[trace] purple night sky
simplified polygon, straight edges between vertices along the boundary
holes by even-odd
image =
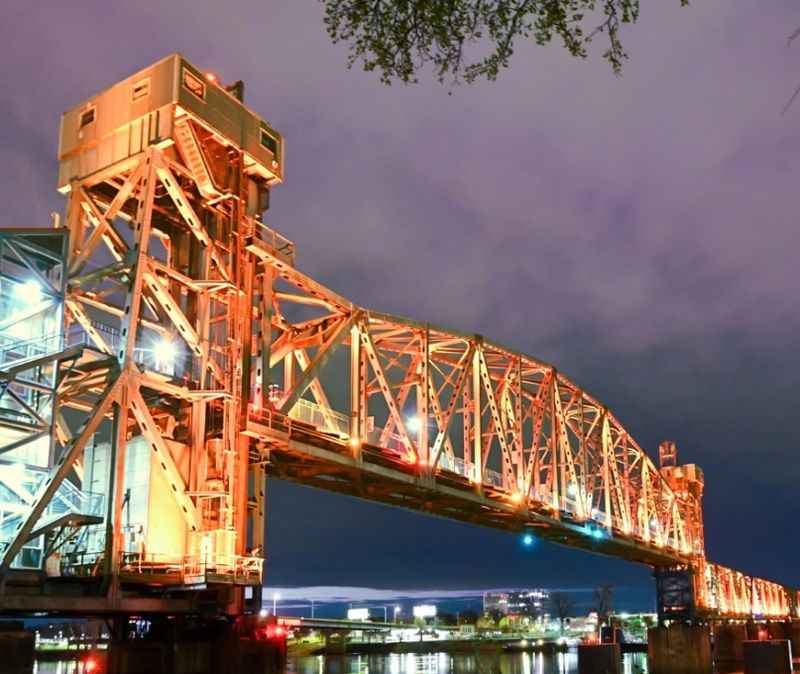
[[[267,221],[297,243],[300,268],[364,306],[481,334],[550,362],[607,404],[652,456],[661,439],[675,439],[683,461],[700,463],[706,474],[706,537],[711,559],[748,572],[799,586],[795,540],[798,534],[800,335],[798,256],[800,249],[800,100],[783,115],[781,111],[800,81],[800,42],[787,47],[787,37],[800,23],[797,3],[781,0],[769,4],[709,0],[681,9],[678,1],[642,0],[641,22],[623,36],[631,59],[620,78],[598,57],[579,62],[558,47],[520,45],[500,81],[448,89],[425,77],[420,85],[384,87],[374,74],[346,70],[346,47],[330,43],[322,24],[323,6],[317,0],[101,3],[10,0],[0,22],[3,92],[0,96],[2,226],[42,226],[64,203],[55,190],[58,121],[61,111],[174,50],[227,80],[245,79],[247,103],[287,137],[287,183],[274,190]],[[541,543],[532,551],[522,550],[514,536],[413,514],[285,484],[269,483],[268,585],[365,585],[390,588],[453,588],[525,585],[577,586],[606,581],[640,590],[651,581],[647,569]]]

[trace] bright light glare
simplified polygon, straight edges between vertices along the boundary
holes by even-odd
[[[421,422],[418,416],[414,415],[407,418],[406,423],[407,430],[412,433],[416,433],[420,430],[421,426]]]
[[[177,356],[177,347],[173,341],[165,338],[158,341],[155,345],[153,349],[156,368],[170,368],[174,366],[174,362]]]
[[[42,298],[42,289],[39,283],[34,280],[29,280],[22,283],[15,284],[13,291],[16,299],[26,304],[33,305],[38,304]]]
[[[268,613],[267,609],[263,608],[259,611],[259,615],[262,619],[263,618],[267,617]]]
[[[534,539],[533,535],[529,534],[525,534],[522,539],[523,544],[526,546],[530,546],[534,543]]]

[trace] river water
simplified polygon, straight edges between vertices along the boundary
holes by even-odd
[[[541,653],[459,654],[438,653],[424,654],[354,655],[340,656],[314,656],[289,658],[285,674],[578,674],[577,653],[570,652],[553,655],[546,655]],[[58,662],[37,662],[32,674],[86,674],[83,665],[72,659]],[[626,654],[623,663],[623,674],[643,674],[647,672],[646,656],[642,654]]]
[[[287,674],[578,674],[577,652],[568,652],[554,655],[538,653],[459,654],[437,653],[416,655],[410,654],[327,656],[314,656],[288,659]],[[643,674],[647,672],[646,654],[628,654],[624,656],[623,674]]]

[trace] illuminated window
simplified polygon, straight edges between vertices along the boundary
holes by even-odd
[[[82,112],[80,119],[80,127],[81,129],[87,126],[95,121],[96,108],[92,107]]]
[[[260,139],[261,145],[270,151],[275,159],[278,159],[278,142],[266,129],[262,128],[261,131],[261,137]]]
[[[150,79],[148,78],[138,82],[133,85],[132,90],[132,101],[136,101],[144,98],[148,96],[150,88]]]
[[[193,74],[184,68],[183,75],[183,86],[191,93],[203,100],[205,100],[205,83],[198,77]]]

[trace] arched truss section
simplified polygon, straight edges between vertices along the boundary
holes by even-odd
[[[361,308],[294,268],[294,245],[260,221],[269,188],[282,179],[283,144],[264,122],[177,55],[155,64],[150,74],[174,85],[152,88],[172,94],[143,116],[123,120],[118,87],[130,87],[132,100],[150,90],[138,74],[67,114],[62,125],[60,189],[70,195],[64,228],[0,232],[0,580],[4,588],[19,568],[41,570],[56,551],[65,552],[60,568],[111,580],[109,594],[116,611],[122,598],[119,581],[144,586],[204,587],[204,602],[209,598],[237,613],[244,606],[244,594],[221,589],[227,584],[261,586],[265,474],[480,525],[535,533],[553,541],[657,566],[697,613],[721,616],[800,614],[798,592],[705,561],[701,502],[703,474],[694,466],[677,466],[674,445],[662,444],[659,469],[608,409],[550,365],[481,338]],[[116,118],[122,125],[98,140],[83,126]],[[123,529],[123,504],[140,518]],[[130,495],[146,494],[142,506],[131,508]],[[29,611],[28,583],[17,601]],[[218,586],[205,596],[206,581]],[[138,530],[142,544],[131,550]]]
[[[339,442],[354,458],[377,454],[397,469],[423,480],[460,483],[511,511],[506,520],[517,528],[541,525],[540,517],[581,531],[597,546],[605,540],[625,541],[635,548],[680,561],[704,554],[699,502],[690,492],[673,489],[652,461],[609,410],[550,365],[481,338],[360,308],[328,290],[254,242],[250,249],[263,262],[257,285],[262,288],[260,334],[263,347],[256,373],[252,420],[280,414],[319,432],[327,444]],[[265,370],[273,383],[271,391],[262,390]]]
[[[533,531],[544,538],[661,567],[692,569],[693,609],[698,615],[773,616],[800,614],[797,592],[766,580],[748,576],[705,560],[702,508],[702,473],[696,466],[656,465],[605,405],[548,364],[482,338],[358,307],[301,272],[266,242],[254,239],[247,248],[259,262],[255,267],[256,324],[253,329],[255,359],[245,433],[256,439],[255,459],[266,462],[274,475],[324,488],[493,527]],[[674,460],[674,444],[662,445]]]

